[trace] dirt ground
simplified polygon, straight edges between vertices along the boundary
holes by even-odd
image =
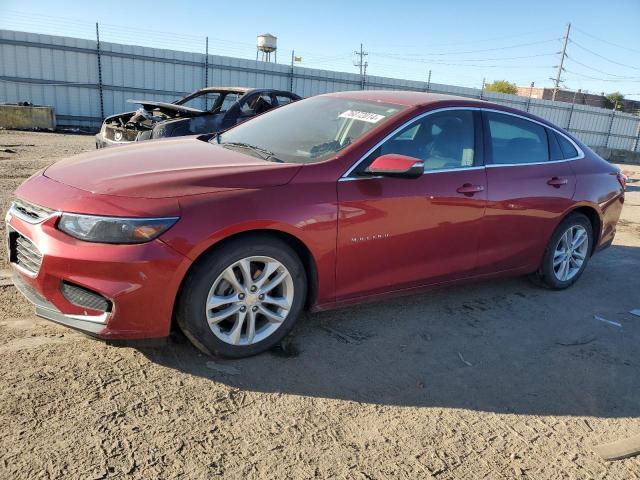
[[[519,278],[454,287],[396,300],[302,317],[287,348],[240,361],[210,360],[178,336],[162,348],[113,347],[33,316],[31,306],[9,285],[0,288],[0,479],[63,478],[67,479],[138,478],[351,478],[355,479],[428,478],[640,479],[640,457],[607,463],[595,454],[594,445],[640,434],[640,318],[628,312],[640,306],[640,183],[631,183],[614,247],[594,257],[582,279],[573,288],[562,292],[544,291]],[[18,184],[35,171],[60,158],[95,147],[91,136],[0,131],[0,148],[11,148],[17,153],[0,152],[0,210],[5,211]],[[639,180],[640,167],[622,166]],[[621,327],[595,319],[594,315],[619,323]]]

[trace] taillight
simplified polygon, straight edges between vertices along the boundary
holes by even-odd
[[[617,179],[621,186],[624,192],[625,188],[626,190],[627,176],[620,172],[617,175]]]

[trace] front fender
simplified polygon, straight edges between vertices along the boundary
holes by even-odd
[[[317,304],[333,302],[335,285],[335,251],[337,230],[337,210],[335,186],[319,183],[318,184],[290,185],[266,188],[237,190],[187,197],[180,200],[182,215],[181,220],[161,238],[167,244],[193,261],[220,242],[240,233],[269,230],[283,233],[292,236],[305,246],[313,258],[317,271]]]

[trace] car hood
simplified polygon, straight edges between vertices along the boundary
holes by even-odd
[[[48,167],[44,172],[45,176],[60,183],[97,194],[144,198],[167,198],[207,193],[228,189],[257,188],[283,185],[291,181],[302,165],[270,162],[200,140],[196,137],[182,137],[174,139],[141,142],[129,145],[97,150],[60,161]]]
[[[147,110],[159,109],[167,113],[178,113],[184,116],[195,116],[207,113],[206,111],[172,103],[153,101],[130,99],[126,102],[142,105]]]

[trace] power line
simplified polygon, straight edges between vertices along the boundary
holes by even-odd
[[[557,41],[557,37],[552,39],[544,40],[539,41],[506,46],[486,49],[471,50],[467,51],[449,52],[428,53],[427,55],[432,56],[440,56],[453,55],[475,53],[494,51],[503,50],[528,46],[536,45],[553,42]],[[381,54],[394,55],[394,53],[382,52],[377,52],[377,54]],[[425,54],[405,54],[408,56],[422,56]]]
[[[615,43],[598,37],[584,31],[576,27],[574,27],[575,29],[585,35],[602,42],[620,48],[631,51],[636,53],[640,53],[640,50],[635,49]]]
[[[640,83],[640,79],[636,80],[613,79],[595,77],[578,72],[576,72],[569,70],[565,69],[566,72],[575,75],[585,78],[593,80],[595,80],[607,82],[621,82],[636,83]]]
[[[495,61],[506,60],[525,59],[549,56],[555,56],[557,53],[546,53],[542,54],[538,54],[512,57],[500,57],[477,59],[457,59],[456,62],[474,62]],[[383,53],[371,52],[372,55],[376,55],[381,57],[415,62],[417,61],[425,63],[434,63],[435,61],[431,59],[418,57],[410,58],[400,54]]]
[[[571,43],[579,48],[588,52],[611,63],[628,68],[630,68],[636,70],[640,70],[640,68],[612,60],[607,57],[585,47],[571,39]]]
[[[509,38],[520,37],[540,33],[544,33],[554,30],[551,28],[550,28],[520,33],[474,40],[457,42],[451,42],[435,44],[415,45],[398,45],[400,44],[388,45],[393,47],[402,48],[426,48],[441,47],[462,45],[469,44],[474,44],[498,40],[503,40]]]
[[[522,65],[497,65],[475,64],[465,64],[445,62],[436,61],[418,60],[415,61],[407,59],[395,59],[397,60],[409,63],[418,63],[430,65],[456,66],[465,67],[490,68],[518,69],[522,69]],[[550,65],[527,65],[527,68],[531,68],[548,69]],[[376,63],[376,65],[385,65],[383,64]],[[386,65],[392,68],[394,67],[391,65]]]
[[[629,80],[633,80],[637,79],[640,80],[640,76],[623,76],[614,74],[592,67],[577,60],[571,56],[566,55],[568,60],[590,70],[610,76],[619,78],[621,81],[626,79]]]

